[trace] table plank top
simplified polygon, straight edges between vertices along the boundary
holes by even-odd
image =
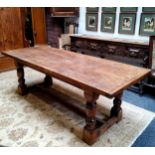
[[[17,61],[21,62],[25,65],[47,74],[51,76],[59,79],[74,85],[84,90],[88,90],[94,92],[104,95],[108,97],[112,97],[124,89],[135,83],[150,73],[150,69],[142,68],[109,60],[98,58],[91,56],[76,53],[69,51],[52,48],[48,46],[37,46],[39,47],[27,48],[19,49],[10,51],[2,52],[3,54],[13,58]]]

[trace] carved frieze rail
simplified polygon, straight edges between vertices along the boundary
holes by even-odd
[[[114,60],[125,63],[143,67],[148,67],[149,65],[149,46],[147,45],[142,44],[142,45],[139,44],[127,43],[119,41],[115,42],[110,40],[100,40],[92,38],[88,38],[71,36],[71,50],[77,52],[85,54],[87,54],[100,57],[109,59]]]

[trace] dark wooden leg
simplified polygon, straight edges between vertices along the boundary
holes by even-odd
[[[52,78],[50,76],[46,75],[44,79],[44,85],[47,87],[51,86],[53,83]]]
[[[148,84],[148,77],[145,77],[144,79],[140,81],[139,88],[139,94],[142,95],[143,95],[144,91],[144,87],[147,82]]]
[[[83,139],[86,143],[90,145],[94,143],[97,139],[99,135],[95,129],[96,129],[96,100],[98,99],[99,95],[94,93],[85,92],[84,94],[87,102],[86,103],[86,126],[84,127],[83,134]]]
[[[24,74],[24,70],[23,65],[17,62],[15,63],[17,68],[18,84],[19,82],[18,87],[18,92],[20,95],[24,95],[27,94],[28,90],[27,91],[27,86],[25,84]]]
[[[117,117],[117,122],[119,122],[122,118],[122,110],[121,105],[122,101],[121,98],[123,94],[123,92],[119,93],[114,99],[113,104],[114,104],[111,110],[111,117]]]

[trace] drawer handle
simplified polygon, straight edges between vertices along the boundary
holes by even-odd
[[[140,50],[138,49],[129,48],[129,51],[132,52],[139,53]]]
[[[108,48],[108,52],[112,54],[114,54],[115,53],[115,49],[118,47],[109,45]]]
[[[116,46],[109,45],[108,47],[109,49],[113,49],[113,50],[117,48]]]
[[[130,54],[128,54],[132,57],[137,57],[140,51],[140,49],[129,48],[129,50]]]
[[[90,43],[89,47],[92,49],[97,50],[98,47],[96,43]]]

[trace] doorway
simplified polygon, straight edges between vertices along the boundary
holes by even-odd
[[[31,8],[29,7],[27,7],[25,13],[26,11],[25,18],[25,35],[26,39],[28,42],[29,46],[34,46],[33,30],[32,25],[32,17]]]

